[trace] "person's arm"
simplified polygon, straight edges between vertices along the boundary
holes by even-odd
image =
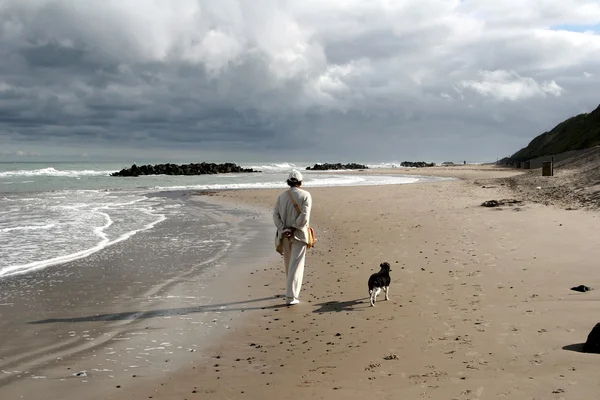
[[[278,198],[273,211],[273,220],[275,225],[277,229],[280,234],[284,231],[284,223],[282,219],[279,211],[280,207],[279,206],[280,198]]]
[[[298,229],[302,229],[309,224],[310,216],[312,205],[312,199],[310,193],[307,192],[306,196],[301,206],[301,212],[296,219],[293,228]]]

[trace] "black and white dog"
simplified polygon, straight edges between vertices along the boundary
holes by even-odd
[[[389,301],[389,288],[391,281],[389,272],[391,271],[390,265],[387,261],[380,264],[381,270],[378,272],[371,275],[368,281],[368,285],[370,298],[371,307],[375,305],[377,295],[380,293],[381,289],[383,289],[385,293],[385,299]]]

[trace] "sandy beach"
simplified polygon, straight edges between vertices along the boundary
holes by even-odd
[[[356,399],[425,400],[600,400],[600,232],[600,0],[549,1],[404,1],[0,0],[0,400],[352,400]],[[368,281],[383,266],[384,273],[391,268],[391,283],[372,305]],[[299,182],[312,194],[310,224],[316,234],[316,248],[304,221],[309,201],[305,192],[284,193]],[[289,236],[281,248],[275,239]]]
[[[277,296],[283,293],[283,271],[278,262],[248,273],[246,290],[230,293],[232,303],[263,299],[249,304],[244,325],[230,332],[202,358],[161,381],[138,385],[132,383],[104,394],[110,399],[299,399],[398,398],[453,399],[502,398],[519,399],[580,399],[596,397],[600,387],[597,379],[596,356],[580,353],[580,345],[596,322],[598,292],[576,293],[569,288],[582,284],[594,287],[599,279],[595,270],[600,251],[594,238],[600,226],[598,215],[590,211],[566,210],[528,202],[497,208],[480,207],[482,201],[510,197],[512,192],[502,186],[482,187],[477,180],[515,175],[515,171],[481,167],[434,168],[413,173],[454,176],[459,180],[436,183],[374,187],[309,189],[314,198],[313,224],[317,230],[318,246],[310,251],[300,305],[287,308]],[[392,264],[391,300],[369,308],[366,283],[369,275],[385,260]],[[250,204],[257,207],[270,207],[277,190],[220,192],[217,201]]]
[[[493,208],[481,207],[482,201],[514,197],[515,192],[492,179],[513,176],[520,172],[484,166],[378,171],[377,172],[457,177],[449,182],[361,187],[309,188],[314,200],[312,223],[317,232],[318,246],[309,251],[300,305],[289,307],[283,305],[284,277],[282,262],[275,257],[265,264],[244,270],[229,286],[220,288],[220,314],[237,316],[239,323],[220,333],[217,343],[177,364],[179,353],[170,354],[167,360],[183,367],[166,371],[160,379],[152,376],[121,376],[85,392],[85,385],[55,386],[41,397],[18,397],[16,390],[1,398],[80,398],[83,392],[89,399],[341,399],[373,397],[419,399],[593,399],[600,390],[597,374],[597,355],[580,353],[580,345],[597,321],[595,306],[600,297],[597,291],[578,293],[569,289],[580,284],[597,287],[596,261],[600,255],[596,240],[600,219],[595,211],[571,210],[529,202]],[[197,198],[231,207],[241,204],[260,212],[266,220],[278,190],[227,191]],[[392,263],[390,301],[380,296],[375,307],[368,306],[367,279],[384,260]],[[168,331],[163,319],[150,318],[152,326]],[[254,240],[272,243],[272,236]],[[239,262],[252,262],[253,254]]]

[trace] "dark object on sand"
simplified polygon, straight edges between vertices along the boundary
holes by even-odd
[[[542,176],[554,176],[554,164],[553,160],[551,161],[542,161]]]
[[[500,203],[496,200],[490,200],[483,202],[481,205],[485,207],[496,207],[500,205]]]
[[[435,163],[429,163],[422,161],[417,162],[403,161],[401,164],[402,167],[412,167],[416,168],[429,167],[434,167],[435,165]]]
[[[522,201],[513,199],[502,199],[500,200],[489,200],[482,203],[481,206],[488,207],[496,207],[504,205],[510,205],[522,203]]]
[[[242,173],[261,172],[250,169],[243,168],[233,163],[226,163],[220,164],[204,163],[194,163],[179,165],[167,163],[168,164],[144,165],[139,167],[134,163],[131,168],[123,169],[118,172],[112,173],[111,176],[124,177],[136,177],[142,175],[199,175],[210,174],[233,173]]]
[[[600,353],[600,323],[597,323],[588,335],[587,340],[583,346],[583,352],[588,353]]]
[[[571,289],[572,291],[583,292],[587,292],[593,289],[589,287],[584,285],[578,285],[580,286],[572,287]]]
[[[338,163],[333,164],[331,163],[326,163],[322,164],[316,164],[312,167],[306,167],[306,170],[322,170],[320,171],[329,170],[339,170],[352,169],[350,170],[359,169],[368,169],[367,165],[363,165],[355,163],[344,164]]]

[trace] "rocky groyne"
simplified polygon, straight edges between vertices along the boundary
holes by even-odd
[[[233,163],[226,163],[220,164],[204,163],[194,163],[178,165],[169,163],[152,165],[146,165],[138,166],[134,164],[129,168],[122,169],[122,170],[111,174],[111,176],[122,177],[134,177],[146,175],[199,175],[212,174],[235,173],[246,173],[261,172],[248,168],[243,168]]]
[[[316,170],[320,171],[331,170],[349,170],[364,169],[368,169],[367,165],[363,165],[355,163],[344,164],[338,163],[332,164],[334,163],[326,163],[322,164],[316,164],[312,167],[306,167],[306,170]]]
[[[418,168],[427,167],[431,167],[435,166],[435,163],[428,163],[423,161],[415,162],[405,161],[401,163],[402,168],[403,167],[409,167]]]

